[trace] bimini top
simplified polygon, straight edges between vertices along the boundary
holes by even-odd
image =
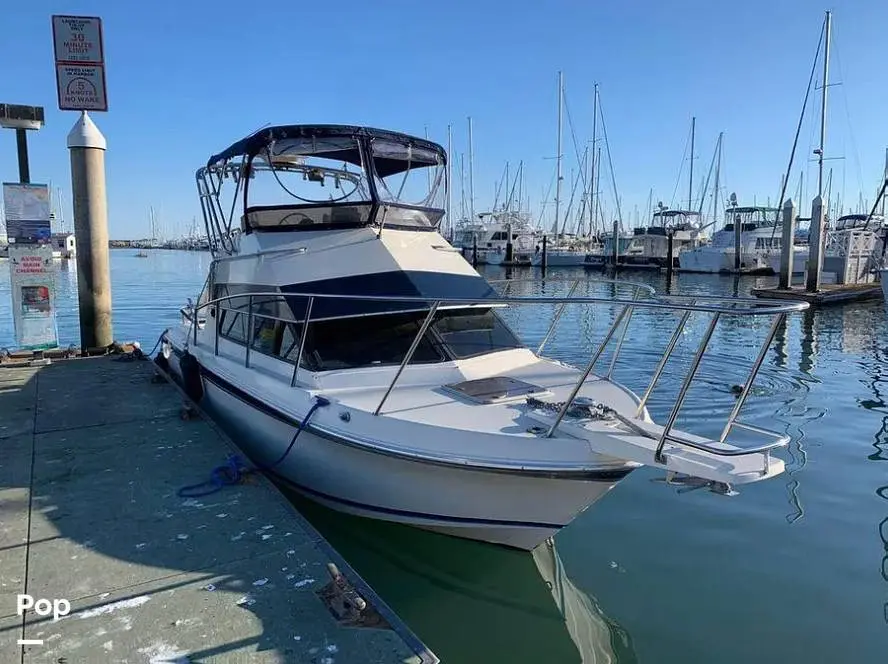
[[[393,131],[360,126],[313,124],[309,125],[284,125],[264,128],[238,141],[208,160],[207,167],[212,166],[236,157],[243,156],[249,159],[261,154],[268,148],[278,141],[299,143],[310,142],[314,148],[310,152],[315,156],[348,163],[361,167],[362,161],[359,146],[362,140],[383,142],[390,145],[413,149],[402,154],[397,151],[392,152],[389,157],[376,150],[373,160],[376,173],[381,177],[386,177],[406,171],[418,164],[429,166],[446,163],[446,152],[440,145],[428,140]]]

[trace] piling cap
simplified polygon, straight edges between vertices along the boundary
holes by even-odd
[[[81,115],[69,133],[67,139],[67,146],[69,149],[76,148],[91,148],[105,150],[107,145],[106,140],[98,128],[85,111],[82,111]]]

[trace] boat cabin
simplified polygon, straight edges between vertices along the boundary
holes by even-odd
[[[875,215],[871,216],[867,214],[850,214],[839,217],[836,221],[832,230],[838,231],[865,230],[875,231],[883,228],[887,225],[885,219],[880,215]]]
[[[209,325],[216,325],[219,339],[245,346],[251,351],[314,372],[398,364],[405,358],[435,299],[477,298],[477,306],[440,304],[410,363],[445,362],[523,346],[485,301],[497,293],[436,231],[444,215],[446,152],[433,142],[399,133],[362,127],[331,125],[301,125],[266,128],[213,156],[196,177],[214,261],[202,301],[218,300],[218,305],[209,307]],[[369,296],[375,299],[349,299],[349,295]],[[224,198],[222,188],[235,189]]]

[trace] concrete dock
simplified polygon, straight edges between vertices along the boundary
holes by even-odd
[[[58,360],[46,366],[0,366],[0,664],[104,662],[301,662],[323,664],[434,662],[438,661],[287,501],[265,477],[250,474],[247,481],[201,498],[179,499],[177,489],[203,480],[235,450],[222,432],[204,418],[182,419],[183,399],[177,387],[157,378],[153,362],[105,358]],[[29,610],[19,615],[19,595],[29,595],[45,613],[54,600],[60,612],[69,601],[70,613],[58,619]],[[331,562],[343,573],[334,583]],[[20,646],[19,639],[43,642]]]

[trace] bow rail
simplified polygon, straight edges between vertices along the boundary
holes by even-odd
[[[253,345],[254,322],[257,318],[303,324],[290,385],[295,387],[315,301],[324,299],[418,304],[429,310],[373,413],[379,415],[434,319],[436,312],[444,308],[519,306],[548,304],[557,306],[537,353],[542,352],[568,305],[606,305],[619,307],[616,316],[544,436],[552,437],[573,404],[599,359],[613,339],[617,340],[610,366],[603,379],[610,380],[635,310],[676,311],[682,315],[660,358],[649,382],[638,404],[635,416],[642,417],[647,403],[692,313],[705,313],[711,315],[658,441],[655,460],[661,463],[665,460],[663,450],[667,443],[688,447],[723,456],[734,456],[764,452],[766,473],[769,450],[787,445],[789,437],[738,421],[739,415],[776,334],[788,314],[806,310],[809,305],[803,302],[709,295],[657,295],[652,287],[631,282],[602,279],[574,280],[567,296],[499,296],[480,298],[441,298],[418,296],[363,295],[273,291],[231,294],[201,301],[182,310],[184,322],[190,325],[189,337],[194,345],[198,345],[198,330],[203,328],[199,311],[208,309],[213,313],[221,304],[235,300],[247,302],[247,335],[244,366],[250,367],[250,350]],[[718,323],[724,317],[764,317],[772,317],[771,327],[763,341],[716,445],[702,444],[671,432]],[[299,298],[305,301],[304,318],[284,317],[255,312],[254,305],[259,301],[267,303],[271,297],[285,302],[287,298]],[[631,288],[632,297],[575,296],[575,292],[581,282],[609,284]],[[753,447],[736,448],[725,445],[726,439],[736,427],[769,438],[771,442]],[[219,354],[219,325],[214,325],[214,354]],[[244,307],[228,307],[243,313]],[[380,312],[362,315],[386,315]]]

